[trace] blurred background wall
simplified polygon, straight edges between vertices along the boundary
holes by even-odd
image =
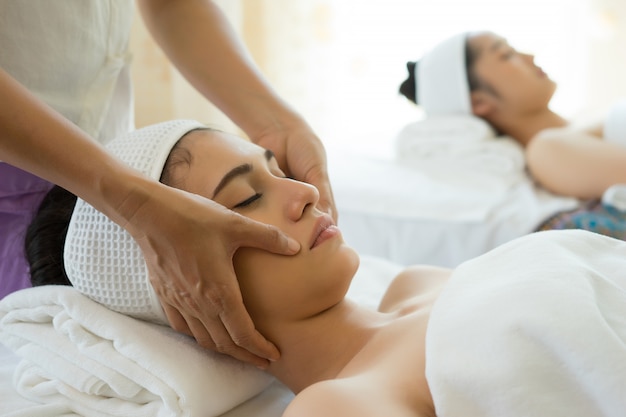
[[[615,99],[626,96],[626,3],[622,0],[276,0],[217,0],[220,6],[244,41],[261,70],[280,94],[304,115],[327,145],[378,147],[392,140],[396,132],[405,125],[422,117],[419,109],[397,94],[397,87],[406,76],[405,61],[417,59],[438,41],[456,32],[467,30],[490,30],[504,36],[517,49],[535,54],[537,62],[559,86],[551,107],[567,117],[578,118],[600,113]],[[170,118],[193,118],[214,124],[228,130],[237,130],[229,120],[197,94],[167,62],[147,33],[137,10],[132,38],[136,103],[136,123],[138,127]]]

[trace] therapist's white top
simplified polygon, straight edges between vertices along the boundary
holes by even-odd
[[[0,66],[37,96],[100,142],[105,143],[110,139],[133,128],[133,106],[129,64],[130,58],[128,47],[133,14],[133,2],[128,0],[65,0],[61,1],[41,0],[1,0],[0,5]]]

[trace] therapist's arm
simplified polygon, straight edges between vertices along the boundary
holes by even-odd
[[[128,231],[138,242],[146,259],[151,279],[173,327],[191,334],[203,345],[259,366],[265,366],[279,355],[277,349],[257,332],[243,305],[233,269],[232,256],[240,246],[260,247],[281,254],[294,254],[297,250],[286,236],[277,229],[245,218],[209,200],[165,186],[142,175],[111,157],[104,148],[61,115],[42,102],[0,68],[0,152],[0,160],[21,168],[61,186],[81,197]]]
[[[209,100],[217,106],[257,144],[273,150],[281,167],[290,175],[297,179],[315,185],[320,192],[320,206],[336,218],[337,214],[327,172],[326,154],[322,143],[302,117],[277,95],[262,75],[218,6],[207,0],[140,0],[139,4],[142,15],[150,32],[169,58],[192,85]]]

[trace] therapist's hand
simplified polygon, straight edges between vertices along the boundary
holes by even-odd
[[[339,219],[328,175],[326,154],[322,142],[306,123],[300,121],[296,121],[290,125],[278,126],[251,138],[258,145],[273,151],[280,166],[286,174],[297,180],[312,184],[318,189],[320,196],[318,207],[332,216],[335,222]]]
[[[299,251],[299,244],[282,233],[277,228],[248,219],[210,200],[179,190],[163,186],[140,203],[130,203],[136,207],[125,207],[123,211],[133,210],[134,215],[127,218],[131,224],[126,226],[140,246],[146,259],[151,282],[159,298],[172,328],[193,336],[202,346],[234,357],[262,368],[268,367],[270,361],[277,360],[279,356],[277,348],[257,331],[244,306],[232,262],[233,254],[241,247],[253,247],[285,255],[292,255]]]

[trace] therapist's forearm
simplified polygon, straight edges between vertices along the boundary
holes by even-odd
[[[140,0],[139,4],[145,23],[155,39],[170,59],[195,88],[216,105],[250,136],[254,137],[273,127],[272,123],[282,124],[287,120],[299,119],[298,115],[275,93],[261,74],[235,32],[219,8],[210,1],[194,0]]]
[[[120,211],[120,207],[126,205],[128,196],[135,193],[139,188],[151,186],[148,180],[111,157],[102,146],[90,138],[87,134],[36,97],[0,68],[0,103],[4,103],[0,112],[0,160],[20,168],[65,188],[84,199],[120,224],[126,221]]]

